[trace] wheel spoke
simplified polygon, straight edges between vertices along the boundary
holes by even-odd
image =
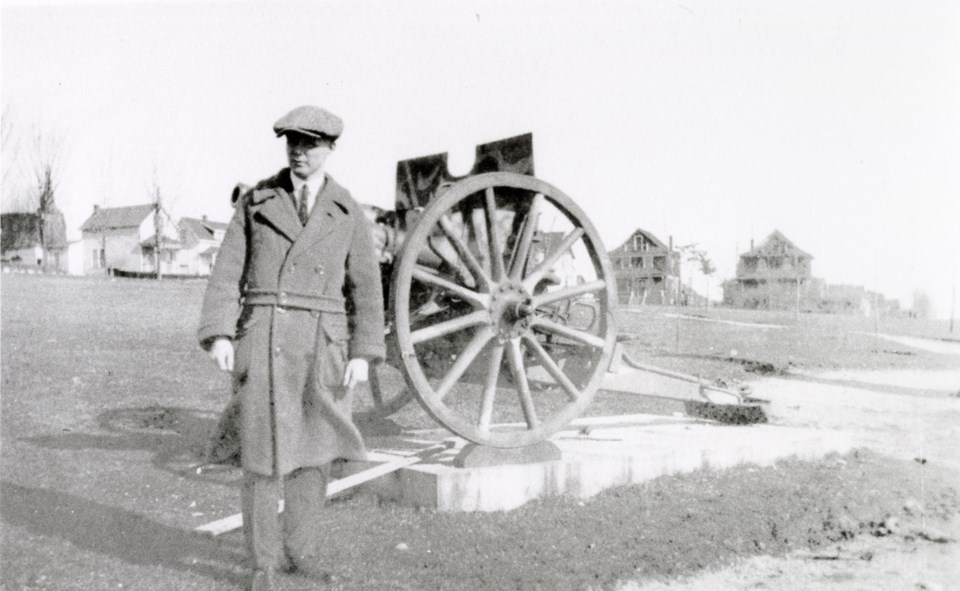
[[[570,379],[565,375],[557,363],[551,358],[549,354],[537,340],[535,336],[528,333],[524,335],[524,340],[530,345],[534,352],[540,360],[544,368],[554,379],[566,393],[569,399],[574,402],[579,398],[580,392]]]
[[[536,308],[550,304],[557,301],[569,299],[584,294],[598,291],[606,287],[606,281],[598,279],[597,280],[536,295],[531,298],[531,305]]]
[[[478,310],[468,314],[445,321],[434,324],[411,332],[411,340],[415,344],[430,340],[473,326],[486,323],[489,319],[489,313],[485,310]]]
[[[460,354],[450,369],[441,382],[434,391],[437,400],[440,401],[447,395],[469,366],[493,337],[493,330],[485,326],[478,331]]]
[[[523,284],[525,289],[532,291],[543,276],[572,246],[584,233],[583,228],[577,228],[565,236],[563,240],[554,251],[549,254],[528,276],[523,279]]]
[[[479,430],[484,433],[489,433],[490,426],[492,418],[494,401],[500,373],[504,351],[504,345],[496,344],[492,349],[486,379],[482,396],[481,410],[478,425]]]
[[[477,307],[486,309],[489,305],[489,295],[479,293],[452,282],[428,270],[424,267],[417,265],[412,272],[412,276],[423,283],[446,290],[462,298]]]
[[[484,216],[484,210],[480,207],[475,207],[470,210],[470,221],[477,249],[477,258],[485,274],[495,281],[491,276],[491,268],[489,254],[488,238]]]
[[[460,282],[464,285],[474,287],[476,286],[476,280],[464,265],[459,264],[459,258],[450,241],[441,233],[427,237],[426,242],[429,248],[423,251],[424,261],[430,261],[423,265],[418,265],[431,270],[430,273],[444,264],[454,270]]]
[[[461,237],[457,235],[456,229],[452,225],[446,215],[440,217],[439,222],[439,226],[456,251],[460,258],[477,281],[489,290],[490,278]]]
[[[603,348],[605,344],[604,339],[595,335],[564,326],[548,319],[539,317],[532,320],[531,327],[542,330],[549,333],[576,341],[582,344],[597,348]]]
[[[489,254],[491,261],[491,274],[494,281],[502,281],[506,275],[503,258],[502,245],[497,224],[497,211],[494,188],[488,187],[485,192],[485,208],[487,228],[487,235],[489,250]]]
[[[532,397],[526,372],[523,363],[523,354],[521,350],[520,341],[519,337],[510,340],[509,344],[508,361],[517,386],[520,404],[528,426],[532,430],[538,429],[539,422],[534,407]]]
[[[540,207],[544,199],[543,195],[537,194],[534,198],[531,204],[525,221],[522,229],[520,238],[516,246],[511,264],[510,273],[510,278],[514,280],[520,279],[523,272],[537,226],[539,221],[540,211]]]

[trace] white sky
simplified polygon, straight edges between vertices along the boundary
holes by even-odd
[[[960,257],[960,4],[954,1],[872,0],[619,2],[393,1],[336,2],[189,2],[41,5],[6,2],[2,12],[2,100],[16,129],[28,135],[35,126],[63,137],[63,173],[57,200],[75,234],[96,203],[111,206],[146,203],[154,169],[175,214],[229,219],[229,194],[236,181],[252,183],[284,166],[283,141],[273,137],[271,123],[294,106],[317,103],[344,117],[346,128],[327,169],[361,201],[392,208],[396,160],[447,150],[454,174],[468,171],[475,144],[533,131],[536,174],[575,198],[597,226],[608,250],[618,246],[638,226],[679,244],[698,242],[718,265],[717,279],[733,276],[737,254],[777,229],[814,256],[813,273],[832,283],[852,283],[874,288],[910,307],[914,288],[929,292],[941,317],[949,316],[952,275]]]

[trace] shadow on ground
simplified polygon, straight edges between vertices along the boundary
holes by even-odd
[[[199,536],[191,532],[162,525],[147,519],[141,514],[105,505],[78,497],[45,489],[27,487],[3,481],[0,497],[0,511],[5,525],[24,529],[33,535],[63,539],[80,549],[110,556],[134,565],[159,566],[241,585],[243,578],[234,565],[241,564],[243,554],[240,548],[227,547],[228,542]]]
[[[225,442],[222,438],[222,418],[213,413],[187,408],[156,406],[110,409],[97,417],[98,433],[71,432],[30,437],[21,440],[47,449],[64,450],[95,449],[152,452],[151,466],[186,478],[209,480],[211,472],[197,474],[197,466],[210,464],[239,465],[239,444],[235,441]]]

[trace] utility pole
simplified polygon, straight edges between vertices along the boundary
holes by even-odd
[[[874,253],[874,261],[875,273],[874,280],[873,301],[874,323],[874,331],[875,335],[879,335],[879,312],[878,303],[879,299],[878,297],[879,283],[878,278],[879,274],[876,253]]]
[[[801,291],[800,287],[801,283],[801,275],[799,267],[799,261],[796,252],[794,252],[793,259],[793,263],[795,270],[795,284],[796,282],[795,291],[795,323],[799,325],[800,311]]]
[[[680,334],[681,312],[680,304],[682,288],[681,266],[680,261],[680,254],[676,258],[677,279],[676,302],[676,319],[675,342],[675,352],[678,356],[680,352]]]
[[[954,331],[954,326],[956,302],[956,272],[957,266],[956,261],[956,257],[954,254],[954,263],[952,271],[951,305],[949,331],[952,335]]]
[[[162,237],[163,225],[161,216],[162,212],[161,197],[159,183],[155,187],[154,214],[155,244],[155,253],[154,251],[156,279],[162,279],[162,273],[161,266],[162,258],[161,250],[162,246]]]

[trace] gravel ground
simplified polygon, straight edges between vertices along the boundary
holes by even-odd
[[[756,395],[769,399],[771,423],[848,430],[859,446],[857,452],[819,462],[786,461],[769,468],[750,467],[661,478],[641,486],[610,490],[585,501],[549,498],[503,514],[443,514],[384,504],[365,492],[333,502],[328,513],[331,543],[323,559],[336,577],[329,589],[785,589],[951,589],[956,579],[960,468],[955,450],[960,435],[959,358],[861,335],[865,322],[814,316],[779,330],[683,319],[680,348],[676,350],[675,319],[647,309],[624,322],[639,337],[631,352],[656,363],[718,379],[750,382]],[[192,342],[203,283],[103,281],[6,275],[3,280],[0,481],[0,587],[13,590],[108,589],[243,589],[242,545],[238,533],[211,540],[194,535],[191,528],[237,511],[236,470],[194,471],[224,401],[225,382]],[[599,395],[591,415],[640,410],[638,401]],[[890,324],[881,332],[914,337],[943,336],[939,327]],[[741,323],[789,324],[789,319],[718,311],[716,318]],[[281,589],[314,588],[309,581],[290,576],[281,579]]]

